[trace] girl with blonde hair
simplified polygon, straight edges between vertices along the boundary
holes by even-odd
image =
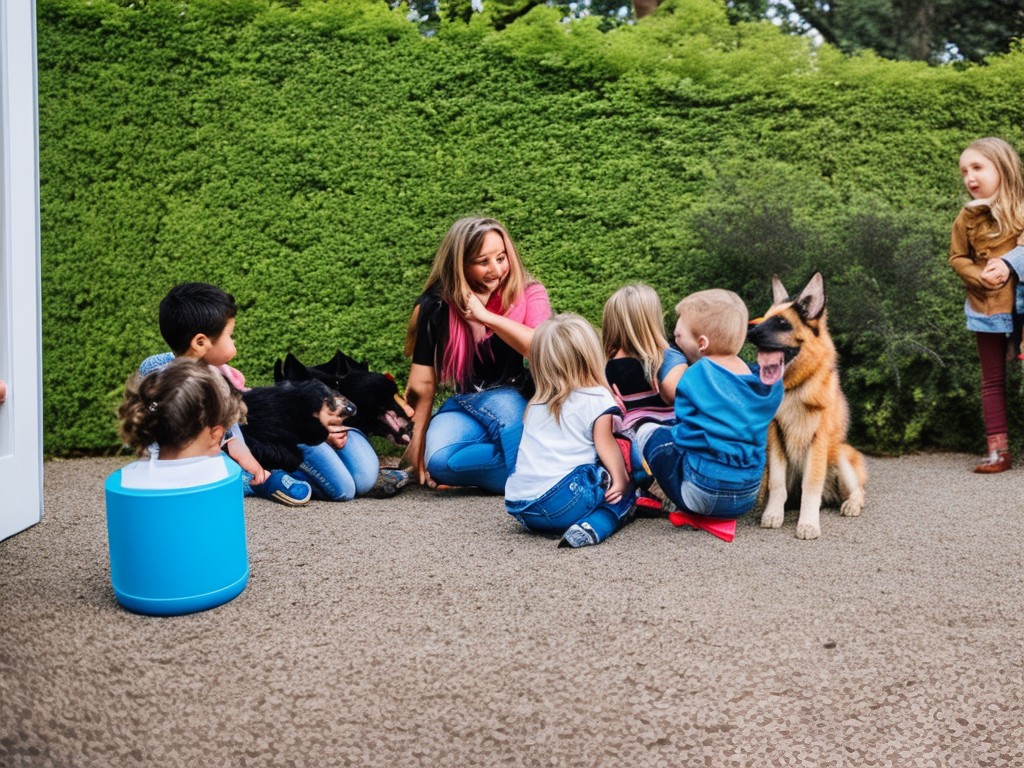
[[[1015,289],[1024,264],[1024,249],[1017,248],[1024,226],[1024,174],[1018,153],[1005,140],[989,137],[973,141],[961,154],[959,164],[963,182],[972,198],[961,210],[952,227],[949,263],[963,281],[966,289],[965,313],[967,329],[975,333],[982,373],[981,396],[988,451],[986,458],[975,467],[975,472],[986,474],[1003,472],[1012,466],[1008,438],[1006,400],[1006,360],[1015,340],[1019,340],[1019,326],[1015,328],[1015,316],[1020,317],[1021,307],[1015,307]]]
[[[673,406],[676,387],[688,364],[686,357],[677,349],[669,345],[666,335],[663,311],[659,296],[653,288],[643,283],[635,283],[619,288],[605,303],[602,318],[602,339],[606,358],[605,373],[610,386],[618,397],[625,412],[619,429],[630,428],[649,422],[668,424],[674,420]]]
[[[612,432],[612,416],[621,413],[608,386],[603,371],[605,361],[595,330],[582,316],[563,313],[540,325],[534,335],[530,363],[537,390],[527,406],[515,469],[505,488],[507,511],[530,531],[561,535],[560,546],[579,547],[598,543],[614,533],[630,516],[635,495],[629,480],[623,456]]]
[[[412,358],[406,398],[414,410],[413,435],[405,455],[422,484],[473,485],[501,494],[515,460],[526,402],[533,388],[525,363],[536,327],[551,315],[546,289],[528,275],[506,230],[491,218],[462,218],[452,225],[437,251],[429,277],[413,311],[406,340],[406,354]],[[440,385],[451,387],[455,393],[433,414],[433,402]]]

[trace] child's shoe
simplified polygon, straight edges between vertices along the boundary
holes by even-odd
[[[250,485],[254,495],[264,498],[275,500],[290,506],[300,506],[308,503],[312,495],[312,488],[308,483],[295,479],[282,470],[273,470],[266,481],[259,485]]]
[[[983,460],[975,467],[974,472],[981,474],[989,474],[1000,473],[1009,470],[1012,466],[1011,453],[1007,450],[992,450],[987,457]]]
[[[592,545],[599,543],[598,537],[596,533],[589,523],[584,522],[580,524],[575,524],[569,527],[565,532],[558,546],[561,547],[570,547],[577,548]]]
[[[382,468],[375,484],[364,496],[374,498],[387,498],[392,496],[411,482],[411,477],[410,473],[404,470],[387,468]]]

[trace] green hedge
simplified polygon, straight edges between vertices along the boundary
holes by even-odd
[[[340,348],[404,379],[409,365],[400,352],[408,313],[425,279],[437,243],[452,220],[472,212],[494,215],[508,226],[531,270],[546,283],[556,309],[598,319],[605,298],[624,281],[643,280],[657,287],[668,310],[686,291],[716,285],[737,289],[757,314],[768,305],[770,274],[779,273],[793,291],[816,269],[823,270],[853,418],[853,441],[868,450],[891,452],[930,447],[976,448],[982,436],[974,342],[963,328],[961,288],[945,261],[949,228],[963,197],[956,166],[959,152],[970,139],[995,133],[1022,147],[1024,50],[970,68],[935,68],[818,50],[763,23],[730,25],[716,0],[677,0],[638,24],[602,33],[596,19],[567,24],[543,6],[498,33],[482,19],[444,25],[430,38],[381,0],[334,0],[281,4],[263,0],[38,0],[43,290],[45,449],[54,454],[116,449],[115,411],[124,379],[144,356],[164,348],[157,326],[157,305],[171,284],[192,279],[218,283],[239,300],[237,364],[255,384],[270,382],[273,361],[288,351],[314,362]]]

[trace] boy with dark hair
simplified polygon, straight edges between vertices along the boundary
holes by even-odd
[[[160,333],[173,351],[150,356],[139,366],[139,373],[143,376],[162,369],[174,358],[183,356],[201,360],[218,369],[235,389],[245,390],[245,379],[241,372],[226,364],[237,354],[233,338],[237,308],[231,295],[213,285],[193,282],[180,284],[172,288],[161,302],[159,310]],[[224,450],[242,467],[245,492],[293,506],[306,504],[313,495],[309,483],[295,479],[282,470],[268,471],[261,466],[246,445],[237,424],[230,431],[232,436]]]

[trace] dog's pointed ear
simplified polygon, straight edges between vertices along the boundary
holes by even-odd
[[[275,383],[279,383],[285,379],[282,360],[279,359],[274,362],[274,370],[273,375]]]
[[[282,368],[282,375],[283,379],[293,381],[305,381],[313,378],[308,369],[291,353],[287,353]],[[276,365],[275,368],[275,380],[279,380],[276,377]]]
[[[777,275],[773,275],[771,280],[772,294],[772,304],[778,304],[782,303],[788,299],[789,295],[781,280]]]
[[[369,372],[368,364],[359,362],[339,350],[334,358],[338,362],[339,370],[349,373],[354,371],[359,372]]]
[[[825,295],[823,279],[821,272],[816,272],[797,298],[796,303],[802,306],[805,317],[810,320],[819,319],[825,308]]]

